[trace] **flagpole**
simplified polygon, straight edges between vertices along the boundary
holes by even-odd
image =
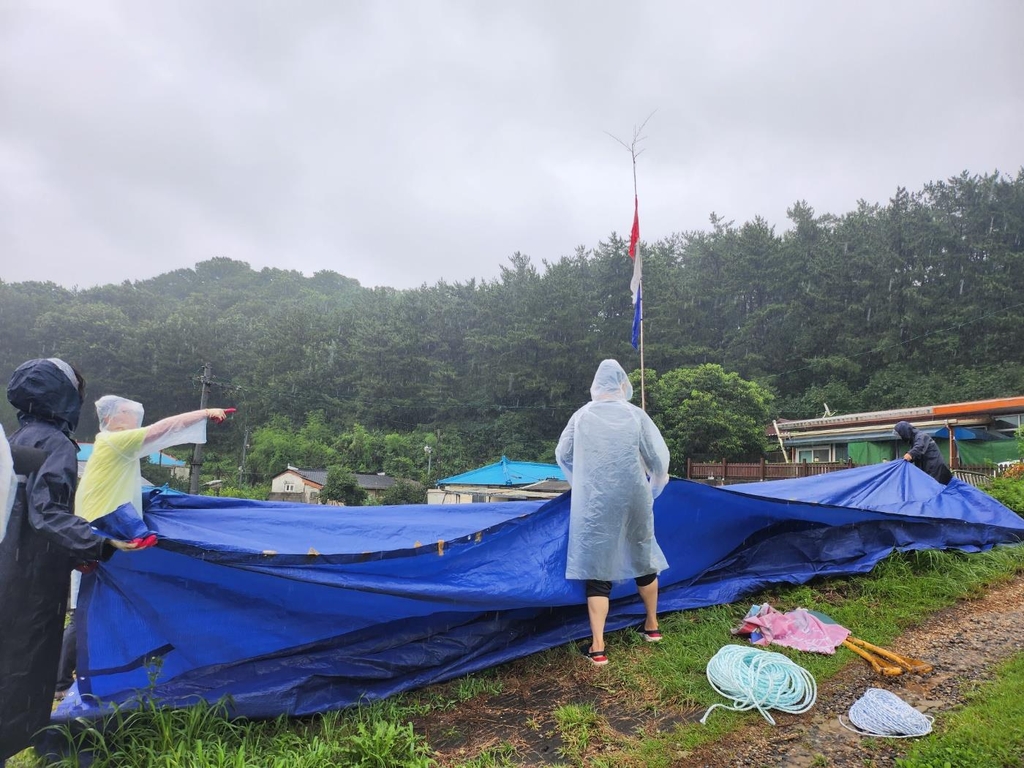
[[[645,150],[636,147],[646,138],[640,134],[654,113],[652,112],[639,127],[635,127],[631,143],[627,144],[616,137],[608,134],[631,153],[634,188],[634,219],[629,242],[629,255],[633,261],[633,277],[631,281],[631,292],[634,304],[633,346],[639,350],[640,360],[640,374],[641,408],[646,411],[644,343],[643,321],[642,258],[639,241],[638,187],[637,180],[637,158]]]
[[[605,131],[613,139],[627,148],[633,161],[633,228],[630,232],[630,243],[629,254],[633,262],[633,277],[630,281],[630,292],[633,296],[633,334],[632,345],[640,351],[640,408],[647,411],[647,396],[646,373],[644,369],[643,346],[643,259],[640,253],[640,198],[637,192],[637,158],[643,154],[643,150],[637,150],[637,145],[647,137],[641,135],[648,120],[655,116],[653,112],[641,123],[639,128],[633,127],[633,139],[629,144]]]
[[[638,281],[638,292],[634,298],[639,304],[639,339],[640,373],[641,409],[646,411],[645,384],[644,345],[642,297],[643,293],[642,286],[643,280],[642,273]],[[637,156],[636,145],[638,131],[635,131],[633,143],[630,148],[632,159],[634,187],[634,198],[636,202],[636,215],[638,221],[638,191],[636,165]],[[639,243],[637,243],[635,259],[641,259]]]
[[[643,305],[641,304],[640,309],[640,408],[643,412],[647,410],[647,389],[644,383],[643,346]],[[640,290],[641,302],[643,301],[643,277],[640,280]]]

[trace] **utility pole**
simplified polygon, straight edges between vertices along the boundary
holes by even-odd
[[[199,493],[199,472],[201,464],[202,448],[202,444],[196,443],[194,447],[190,476],[190,493],[194,495]],[[204,364],[201,380],[201,389],[200,410],[206,409],[207,405],[211,382],[212,382],[212,365],[208,362]]]
[[[249,444],[249,437],[250,431],[247,425],[244,432],[241,460],[241,464],[239,468],[239,487],[243,487],[246,485],[247,475],[246,469],[247,451]]]

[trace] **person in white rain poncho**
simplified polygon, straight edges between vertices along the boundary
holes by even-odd
[[[638,628],[645,640],[655,643],[661,639],[657,621],[658,574],[669,566],[654,536],[653,501],[668,483],[669,450],[657,427],[644,411],[628,402],[634,393],[625,371],[615,360],[603,360],[599,366],[590,389],[592,401],[574,413],[562,433],[556,451],[556,459],[572,488],[566,579],[586,580],[586,595],[593,640],[586,654],[595,665],[607,664],[603,630],[609,609],[611,582],[634,578],[646,611],[645,622]]]
[[[156,543],[156,536],[145,527],[142,518],[142,484],[140,460],[153,452],[184,443],[206,443],[206,421],[223,422],[227,412],[218,408],[197,410],[166,418],[146,427],[141,426],[145,412],[141,403],[108,394],[95,402],[100,428],[75,497],[75,512],[92,524],[103,516],[105,528],[121,532],[145,548]]]
[[[15,501],[17,486],[17,480],[14,472],[13,459],[10,446],[2,426],[0,424],[0,541],[2,541],[6,533],[9,517]]]

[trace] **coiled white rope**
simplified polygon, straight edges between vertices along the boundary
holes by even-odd
[[[849,720],[855,727],[846,724],[840,715],[839,722],[846,729],[862,735],[896,738],[908,738],[926,735],[931,731],[934,718],[922,714],[888,690],[873,688],[869,688],[852,706],[849,712]]]
[[[722,647],[708,663],[706,673],[711,686],[723,696],[733,701],[733,705],[714,704],[705,713],[700,722],[705,723],[710,713],[719,707],[733,711],[744,711],[756,708],[769,723],[774,725],[775,721],[766,710],[776,709],[794,714],[806,713],[816,701],[816,683],[812,675],[783,654],[732,644]]]

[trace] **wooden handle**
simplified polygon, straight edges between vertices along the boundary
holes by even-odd
[[[848,648],[869,662],[874,671],[888,677],[893,677],[901,675],[903,671],[902,667],[892,665],[865,649],[852,643],[848,639],[843,641],[842,645]]]
[[[847,640],[862,647],[867,650],[879,656],[892,661],[911,672],[920,674],[924,674],[933,671],[933,666],[927,662],[911,657],[907,657],[874,645],[862,639],[850,636]]]

